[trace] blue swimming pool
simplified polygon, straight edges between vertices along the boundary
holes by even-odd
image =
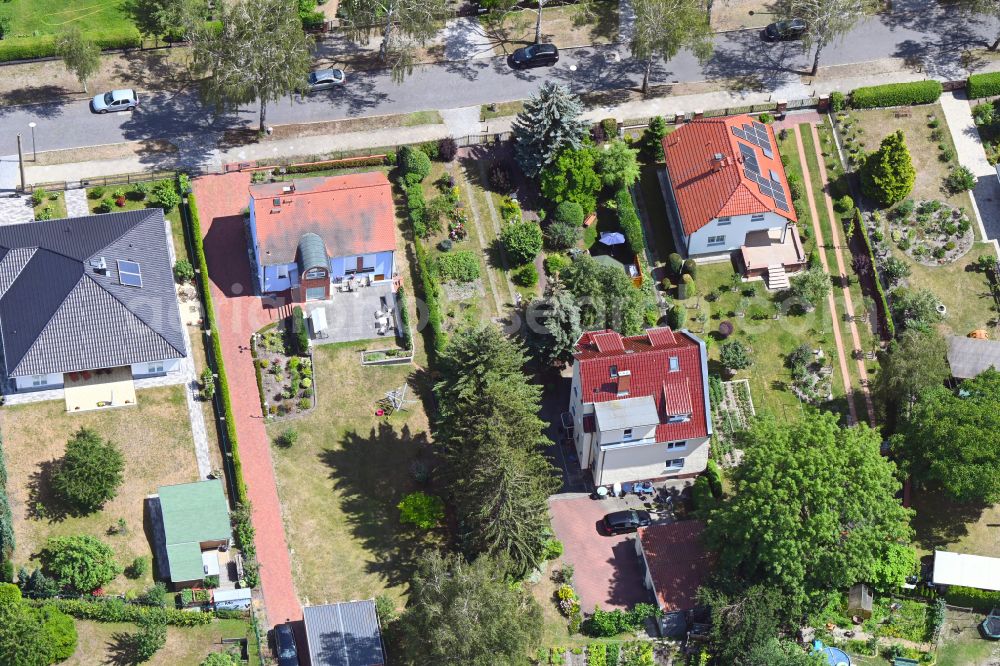
[[[851,666],[851,661],[849,656],[842,650],[838,648],[830,646],[823,648],[822,653],[826,658],[829,666]]]

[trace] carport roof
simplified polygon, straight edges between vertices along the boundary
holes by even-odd
[[[701,544],[701,536],[704,530],[704,523],[694,520],[665,524],[655,524],[638,530],[638,534],[659,606],[665,612],[689,610],[695,606],[696,593],[712,565],[712,560]]]

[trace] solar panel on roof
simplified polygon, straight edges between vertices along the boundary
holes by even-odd
[[[784,201],[776,201],[776,206],[781,210],[787,212],[789,211],[789,207],[787,205]]]
[[[140,265],[134,261],[119,260],[117,263],[119,280],[121,284],[127,286],[142,287],[141,270]]]
[[[764,133],[766,135],[767,131],[765,125],[759,122],[755,121],[753,121],[753,125],[754,129]]]

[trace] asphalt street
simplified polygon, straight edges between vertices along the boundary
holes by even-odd
[[[642,81],[642,65],[629,59],[626,47],[608,46],[564,50],[558,66],[528,71],[511,71],[504,58],[462,60],[417,67],[401,84],[393,83],[386,71],[350,72],[347,83],[338,90],[325,91],[303,98],[297,96],[269,105],[269,124],[305,123],[356,117],[462,107],[528,97],[546,79],[567,83],[576,92],[606,91],[612,100],[614,91],[636,86]],[[184,139],[191,141],[230,128],[256,125],[258,112],[256,106],[217,115],[212,108],[201,103],[194,91],[144,95],[137,111],[103,115],[92,114],[86,101],[0,108],[0,155],[16,153],[15,134],[23,133],[26,151],[31,149],[28,122],[38,123],[35,132],[38,151],[83,147],[149,139]],[[930,75],[956,79],[968,74],[960,58],[962,50],[992,42],[998,31],[997,22],[942,9],[926,0],[896,0],[893,13],[866,19],[841,41],[826,48],[821,61],[822,66],[858,63],[889,57],[902,57],[921,64]],[[771,91],[796,83],[811,60],[798,43],[764,44],[756,30],[718,34],[713,56],[703,64],[686,52],[654,68],[653,83],[688,82],[719,78],[761,82]]]

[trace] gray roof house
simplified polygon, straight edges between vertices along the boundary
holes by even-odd
[[[952,375],[956,379],[971,379],[989,368],[1000,369],[1000,342],[996,341],[957,336],[949,336],[947,340],[948,348],[947,356]]]
[[[312,666],[383,666],[386,662],[375,604],[373,600],[364,600],[338,603],[319,606],[308,606],[303,609],[308,651]]]
[[[23,388],[23,378],[54,377],[60,385],[63,373],[87,372],[183,358],[187,352],[177,301],[163,210],[153,208],[101,215],[0,226],[0,349],[5,389]]]

